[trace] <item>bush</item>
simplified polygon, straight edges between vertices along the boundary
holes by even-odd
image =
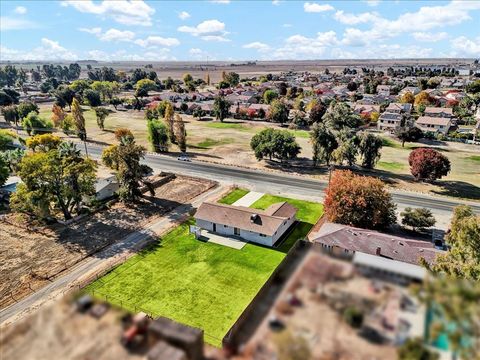
[[[418,230],[422,230],[426,228],[432,227],[436,221],[432,213],[429,209],[425,208],[417,208],[413,209],[408,206],[401,214],[402,220],[402,224],[408,226],[412,227],[414,231]]]
[[[53,123],[49,120],[41,118],[36,112],[32,111],[22,120],[22,125],[25,131],[30,135],[34,135],[48,133],[52,132],[53,128]]]

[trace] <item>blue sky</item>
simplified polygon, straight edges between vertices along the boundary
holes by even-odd
[[[208,1],[89,1],[4,1],[0,2],[1,17],[0,60],[76,60],[85,59],[108,60],[207,60],[256,60],[307,59],[382,58],[443,57],[480,57],[480,1],[320,1],[230,1],[226,0]]]

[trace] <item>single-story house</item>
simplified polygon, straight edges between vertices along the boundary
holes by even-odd
[[[288,203],[284,202],[277,203],[272,205],[265,210],[261,210],[240,206],[235,206],[211,202],[203,202],[195,214],[196,224],[202,229],[215,233],[231,236],[237,236],[247,241],[269,246],[272,246],[280,239],[296,220],[296,215],[297,209]]]
[[[450,118],[440,117],[420,116],[414,124],[424,132],[439,132],[445,134],[447,134],[452,126],[452,122]]]
[[[422,257],[428,263],[433,264],[436,255],[444,252],[435,248],[434,244],[428,241],[414,239],[380,232],[372,230],[358,228],[340,224],[319,221],[308,235],[308,240],[313,243],[315,247],[335,256],[352,260],[357,269],[368,275],[382,276],[389,280],[401,283],[407,283],[411,281],[421,281],[427,273],[421,264]]]
[[[389,96],[391,91],[391,86],[389,85],[378,85],[376,89],[377,93],[378,94],[384,96]]]

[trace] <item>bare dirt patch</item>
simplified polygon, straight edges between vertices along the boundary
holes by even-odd
[[[20,216],[13,214],[6,216],[0,223],[0,299],[0,306],[4,307],[52,281],[60,273],[66,270],[86,257],[118,241],[134,231],[144,228],[150,223],[161,217],[179,205],[187,203],[194,198],[214,186],[214,182],[193,177],[177,176],[176,178],[156,188],[155,197],[146,196],[143,200],[135,204],[125,205],[119,202],[113,204],[106,209],[93,214],[67,226],[59,224],[52,226],[34,226]]]
[[[129,359],[144,359],[144,355],[131,352],[120,344],[122,329],[120,319],[122,312],[112,308],[101,318],[97,319],[88,314],[82,314],[75,311],[72,304],[68,300],[63,300],[44,307],[19,323],[13,324],[2,330],[2,336],[0,343],[2,350],[2,359],[6,360],[21,359],[48,359],[52,358],[73,360],[96,359],[116,360]]]

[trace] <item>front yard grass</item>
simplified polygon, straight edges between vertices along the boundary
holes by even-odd
[[[221,346],[222,339],[286,255],[276,250],[250,244],[246,244],[242,251],[211,243],[205,243],[195,239],[189,232],[189,226],[195,220],[189,220],[165,235],[155,247],[136,255],[87,287],[87,291],[96,296],[131,311],[144,311],[153,317],[164,316],[179,322],[205,330],[205,341],[217,347]]]
[[[219,203],[231,205],[244,196],[249,193],[249,190],[241,188],[235,188],[229,193],[223,197],[218,201]]]
[[[298,221],[293,230],[281,243],[277,249],[282,252],[287,252],[294,245],[296,241],[305,237],[313,226],[316,223],[323,213],[323,205],[319,203],[284,197],[266,194],[249,207],[264,210],[271,205],[276,203],[285,201],[297,208],[297,219]]]

